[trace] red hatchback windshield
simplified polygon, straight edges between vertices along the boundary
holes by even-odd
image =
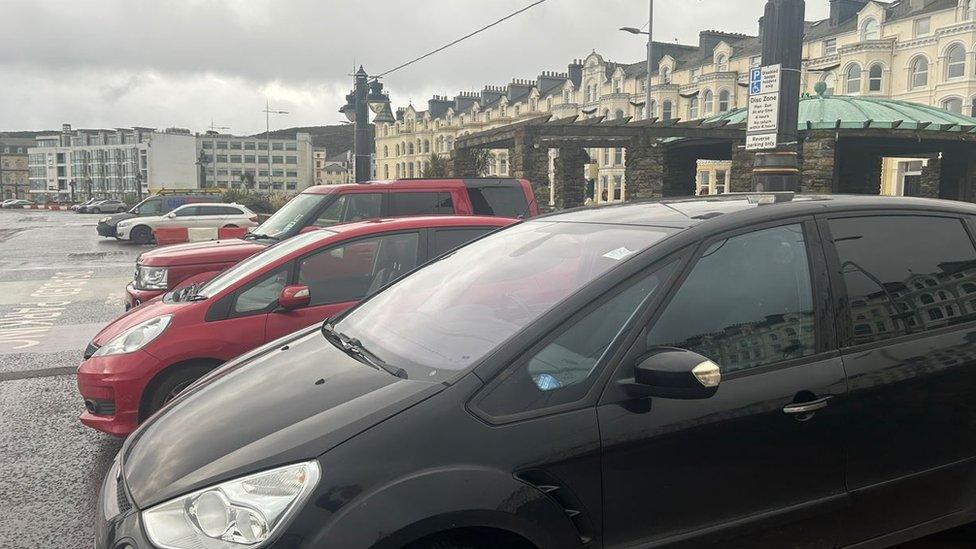
[[[500,344],[540,317],[548,310],[600,276],[673,233],[675,229],[612,225],[580,224],[538,221],[530,222],[499,232],[460,249],[399,282],[354,310],[335,327],[337,331],[361,341],[365,348],[391,365],[404,369],[411,378],[439,380],[475,364]]]

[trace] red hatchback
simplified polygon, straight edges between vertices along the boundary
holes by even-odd
[[[139,257],[133,282],[128,285],[126,292],[126,309],[130,308],[182,285],[211,278],[224,269],[271,245],[312,229],[373,218],[442,215],[469,215],[514,218],[536,216],[538,212],[532,188],[528,181],[513,179],[419,179],[415,180],[381,181],[358,184],[317,186],[306,189],[242,240],[231,240],[185,244],[164,247],[144,253]]]
[[[185,387],[220,364],[264,344],[338,314],[418,266],[491,231],[515,223],[514,219],[472,216],[447,216],[379,220],[343,225],[302,234],[268,248],[206,282],[181,288],[133,309],[103,329],[85,350],[85,360],[78,369],[78,386],[87,410],[80,417],[83,424],[114,435],[125,436]]]

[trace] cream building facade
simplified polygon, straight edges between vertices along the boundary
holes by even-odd
[[[385,179],[419,177],[432,154],[448,155],[457,137],[541,116],[620,119],[626,117],[695,120],[746,107],[748,70],[761,64],[761,37],[715,31],[701,31],[698,46],[656,43],[652,69],[650,106],[645,105],[646,62],[615,63],[594,52],[569,64],[567,72],[544,72],[534,80],[514,80],[506,86],[487,86],[479,93],[463,92],[451,98],[435,95],[422,111],[411,105],[398,110],[395,123],[377,125],[376,177]],[[864,0],[819,0],[829,2],[830,18],[806,24],[801,86],[810,95],[819,81],[827,84],[828,94],[873,96],[937,106],[956,113],[976,116],[976,0],[902,0],[889,3]],[[589,149],[592,164],[588,168],[595,203],[620,201],[626,197],[625,156],[623,149]],[[885,158],[883,193],[899,195],[906,181],[930,160],[925,158]],[[704,159],[699,163],[698,192],[703,195],[728,192],[729,162]],[[507,151],[496,151],[486,175],[508,175]]]

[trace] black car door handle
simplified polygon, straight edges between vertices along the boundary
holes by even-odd
[[[790,404],[783,408],[783,413],[790,415],[803,415],[810,414],[825,409],[828,405],[830,398],[829,396],[816,400],[807,402]]]

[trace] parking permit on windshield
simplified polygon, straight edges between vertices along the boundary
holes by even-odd
[[[604,254],[603,257],[619,261],[626,258],[635,253],[635,252],[630,250],[625,247],[621,247]]]

